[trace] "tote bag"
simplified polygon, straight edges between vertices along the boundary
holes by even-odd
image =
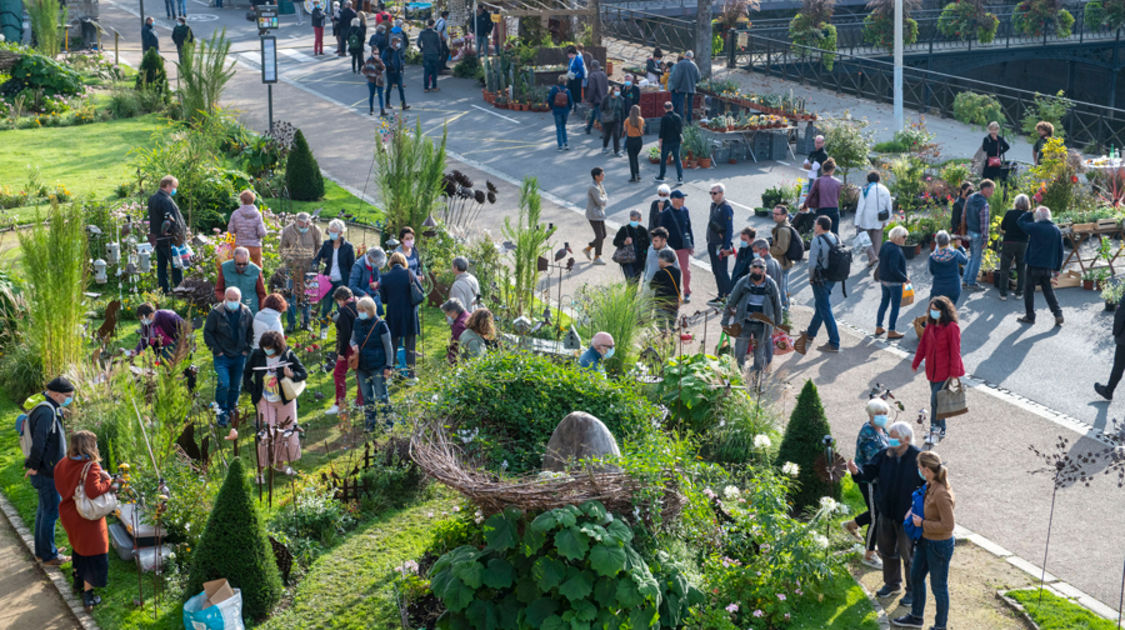
[[[114,492],[107,492],[92,499],[87,496],[84,488],[86,477],[93,462],[91,459],[84,467],[73,497],[79,515],[88,520],[97,521],[114,512],[118,506],[118,499]]]
[[[955,377],[951,377],[945,383],[942,389],[937,392],[937,418],[942,419],[964,414],[968,412],[966,397],[964,389],[959,378]]]

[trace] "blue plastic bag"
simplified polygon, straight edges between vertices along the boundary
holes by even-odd
[[[234,588],[234,596],[204,610],[203,607],[207,601],[207,592],[201,592],[187,600],[183,606],[182,617],[185,630],[245,630],[241,615],[242,607],[241,589]]]

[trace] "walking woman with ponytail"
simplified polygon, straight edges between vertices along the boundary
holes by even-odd
[[[955,525],[954,508],[954,498],[948,478],[948,471],[939,455],[932,451],[924,451],[917,456],[918,473],[926,483],[923,515],[907,512],[906,520],[922,530],[922,537],[915,548],[910,577],[914,595],[910,614],[893,620],[893,625],[900,627],[922,628],[926,600],[925,579],[928,572],[936,605],[935,623],[929,630],[947,630],[949,603],[948,575],[955,544],[953,533]]]

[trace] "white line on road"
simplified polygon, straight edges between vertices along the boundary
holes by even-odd
[[[314,61],[313,57],[305,53],[302,53],[292,49],[280,49],[279,52],[284,55],[299,62],[304,63]]]
[[[209,2],[202,0],[192,0],[194,3],[204,7],[208,7],[210,6]]]
[[[506,116],[490,110],[490,109],[482,107],[473,103],[471,106],[479,110],[484,112],[498,117],[509,121],[513,123],[518,123],[519,121],[510,117]]]

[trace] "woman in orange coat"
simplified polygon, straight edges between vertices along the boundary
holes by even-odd
[[[102,600],[92,589],[105,587],[107,583],[108,567],[108,538],[105,517],[90,521],[78,513],[74,495],[79,483],[83,483],[86,496],[92,499],[117,489],[117,485],[99,465],[100,457],[95,434],[89,431],[78,431],[71,435],[66,457],[55,466],[54,477],[56,488],[62,498],[59,508],[60,518],[73,550],[74,589],[83,593],[83,602],[88,613]]]

